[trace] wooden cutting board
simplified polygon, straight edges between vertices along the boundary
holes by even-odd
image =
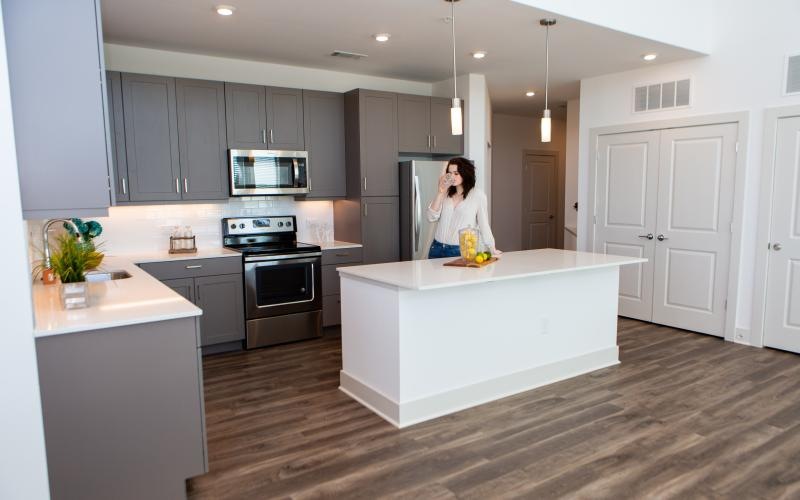
[[[479,264],[474,262],[470,262],[466,261],[462,258],[457,259],[443,264],[444,266],[463,267],[469,267],[480,268],[488,265],[498,260],[498,257],[491,257],[491,258]]]

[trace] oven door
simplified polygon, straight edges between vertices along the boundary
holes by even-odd
[[[230,149],[229,154],[230,181],[231,195],[236,196],[298,194],[308,193],[308,154],[304,151],[250,150]]]
[[[245,286],[246,316],[248,320],[321,309],[321,252],[302,255],[287,255],[256,257],[248,257],[244,263]]]

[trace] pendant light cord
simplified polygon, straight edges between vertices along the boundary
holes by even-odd
[[[545,109],[548,109],[548,101],[549,79],[549,24],[546,27],[546,75],[545,98]]]
[[[457,89],[456,56],[455,33],[455,21],[454,8],[455,0],[450,0],[451,6],[452,41],[453,57],[454,98],[457,98]]]

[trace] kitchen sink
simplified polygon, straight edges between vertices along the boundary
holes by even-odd
[[[116,280],[130,278],[131,274],[124,270],[116,270],[112,271],[92,271],[85,273],[85,278],[87,282],[96,282]]]

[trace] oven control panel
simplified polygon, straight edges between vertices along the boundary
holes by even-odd
[[[224,236],[263,234],[296,232],[296,220],[294,216],[266,216],[262,217],[250,217],[226,218],[222,220],[223,232]]]

